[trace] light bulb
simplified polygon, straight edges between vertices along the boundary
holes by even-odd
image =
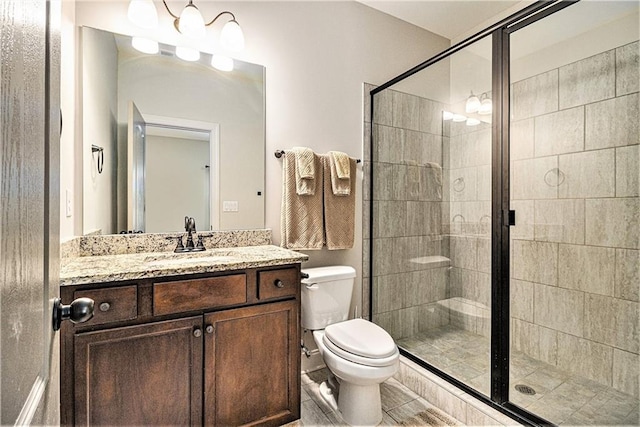
[[[141,28],[150,29],[157,27],[158,23],[158,17],[156,8],[152,0],[131,0],[129,4],[127,15],[130,21]]]
[[[183,10],[180,16],[178,28],[181,34],[187,37],[195,39],[201,38],[205,36],[205,28],[204,21],[201,14],[195,5],[189,3]]]
[[[181,59],[190,62],[199,60],[200,56],[200,52],[194,48],[182,46],[176,46],[176,56]]]
[[[479,98],[476,96],[471,92],[471,96],[467,99],[465,107],[465,112],[468,113],[473,113],[478,111],[480,107],[481,104]]]
[[[234,70],[234,62],[232,58],[226,56],[214,54],[212,56],[211,63],[212,67],[216,68],[217,70],[224,71],[228,72]]]
[[[131,42],[133,47],[137,50],[143,53],[150,54],[156,54],[159,50],[159,46],[157,41],[145,38],[139,37],[133,37]]]
[[[443,111],[443,120],[447,121],[448,120],[452,120],[454,115],[452,112],[447,111]]]
[[[480,124],[481,123],[480,120],[479,120],[475,118],[467,118],[466,123],[467,126],[475,126]]]
[[[459,114],[453,114],[452,120],[455,122],[461,122],[466,121],[467,117],[463,115]]]
[[[222,29],[220,36],[220,43],[223,48],[230,51],[240,51],[244,49],[244,36],[241,28],[236,20],[231,20],[226,23]]]

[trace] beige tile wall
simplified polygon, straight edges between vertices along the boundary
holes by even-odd
[[[372,201],[369,192],[369,175],[365,174],[364,216],[368,218],[371,202],[375,211],[373,222],[373,279],[368,277],[368,258],[363,268],[366,284],[373,280],[374,289],[372,310],[378,323],[397,339],[414,335],[422,330],[449,324],[448,308],[437,302],[448,298],[448,261],[430,257],[442,255],[442,183],[437,183],[433,168],[425,167],[429,163],[442,164],[442,105],[434,101],[396,91],[387,90],[377,95],[373,125],[369,121],[369,92],[374,86],[364,85],[365,106],[365,168],[374,167],[375,195]],[[376,151],[370,159],[370,137],[366,132],[374,132]],[[365,249],[369,244],[369,223],[365,221],[363,232]]]
[[[518,224],[512,230],[512,347],[544,361],[638,397],[639,336],[640,238],[639,165],[638,41],[544,73],[513,84],[512,193]]]

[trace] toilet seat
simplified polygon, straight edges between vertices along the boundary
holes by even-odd
[[[374,323],[361,319],[354,319],[327,326],[322,341],[331,352],[351,362],[374,367],[390,366],[398,360],[399,351],[392,338],[386,331]]]

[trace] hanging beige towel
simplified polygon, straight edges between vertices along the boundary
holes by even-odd
[[[332,250],[353,248],[354,242],[355,218],[356,188],[356,161],[349,158],[350,168],[350,174],[349,185],[351,190],[349,195],[338,196],[334,194],[332,187],[331,160],[331,155],[323,155],[322,158],[324,173],[323,187],[324,191],[324,211],[326,242],[328,249]]]
[[[283,181],[281,215],[281,246],[290,249],[322,249],[324,243],[322,191],[317,191],[312,195],[299,196],[296,191],[295,154],[286,152],[283,157]],[[314,154],[316,175],[321,183],[323,172],[320,158]]]
[[[330,151],[329,153],[331,156],[336,168],[337,177],[341,179],[350,179],[350,160],[349,156],[345,153],[337,151]]]
[[[316,184],[317,181],[316,176],[316,155],[311,149],[304,147],[293,147],[291,151],[295,159],[295,177],[296,193],[299,195],[311,196],[315,194]]]
[[[348,196],[351,191],[350,166],[351,159],[344,153],[332,151],[326,156],[329,167],[325,172],[330,174],[330,184],[334,195],[339,196]],[[340,177],[342,174],[343,178]]]

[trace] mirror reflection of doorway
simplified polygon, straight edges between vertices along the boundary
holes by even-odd
[[[129,107],[128,141],[127,148],[129,169],[128,176],[128,229],[137,232],[184,232],[184,216],[194,217],[198,231],[219,230],[219,125],[214,123],[195,121],[178,118],[142,114],[131,100]]]
[[[193,217],[199,230],[210,230],[210,197],[209,132],[176,128],[169,128],[147,125],[145,169],[145,232],[183,231],[185,216]]]

